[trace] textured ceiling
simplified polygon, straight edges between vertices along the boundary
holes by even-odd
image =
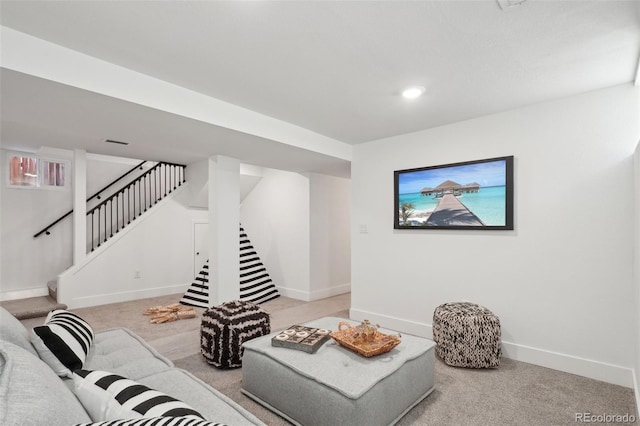
[[[640,17],[638,1],[549,1],[531,0],[503,11],[496,0],[477,1],[285,2],[159,2],[101,1],[75,2],[1,1],[0,18],[2,25],[139,72],[296,125],[351,145],[424,129],[601,88],[632,82],[636,74],[640,44]],[[425,97],[408,102],[399,93],[407,85],[425,85]]]

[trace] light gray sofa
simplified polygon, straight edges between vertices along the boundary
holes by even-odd
[[[30,332],[14,317],[0,306],[0,425],[66,425],[92,422],[89,416],[71,389],[71,380],[58,377],[51,368],[40,359],[29,338]],[[95,339],[84,366],[87,370],[104,370],[133,380],[183,401],[202,414],[204,418],[231,426],[240,425],[265,425],[261,421],[233,401],[188,372],[174,367],[173,363],[158,353],[139,337],[127,329],[120,328],[95,333]]]

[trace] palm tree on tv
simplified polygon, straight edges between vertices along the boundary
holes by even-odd
[[[413,203],[409,202],[405,202],[401,204],[400,209],[401,222],[406,224],[408,220],[413,214],[415,210],[415,206]]]

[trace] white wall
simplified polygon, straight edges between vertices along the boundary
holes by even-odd
[[[310,300],[310,236],[309,232],[310,210],[309,180],[305,176],[295,173],[269,169],[264,169],[263,177],[250,194],[245,197],[240,210],[241,223],[275,284],[283,295],[304,300]]]
[[[241,207],[241,221],[251,241],[269,272],[274,283],[283,295],[307,301],[320,299],[350,291],[350,180],[317,174],[303,175],[296,173],[263,168],[262,178],[245,198]]]
[[[6,188],[5,184],[6,178],[7,151],[2,149],[2,181],[3,189],[0,204],[2,210],[0,243],[1,247],[0,299],[7,299],[17,297],[27,297],[47,294],[46,284],[72,264],[72,221],[70,216],[51,229],[49,236],[43,235],[34,240],[33,235],[72,208],[72,196],[71,185],[65,190],[25,189]],[[118,159],[94,155],[87,158],[87,194],[91,194],[132,167],[138,161]],[[70,152],[60,159],[70,160]],[[73,178],[69,167],[69,179]],[[50,154],[46,158],[55,158]]]
[[[190,207],[208,209],[208,178],[209,168],[208,161],[207,159],[188,165],[185,173],[186,179],[189,183],[189,199],[188,203]]]
[[[184,206],[189,193],[184,187],[175,191],[111,239],[107,241],[101,249],[87,256],[87,261],[80,266],[69,269],[59,277],[58,300],[72,308],[111,303],[160,295],[184,292],[193,278],[193,220],[198,211],[194,212]]]
[[[2,272],[0,290],[5,299],[10,293],[30,291],[38,288],[46,295],[46,283],[54,278],[62,271],[72,264],[72,223],[69,218],[51,229],[49,236],[43,235],[34,240],[33,235],[51,222],[71,209],[71,190],[18,189],[3,187],[1,204],[2,216],[0,244],[2,245]],[[3,165],[7,163],[3,157]],[[23,297],[30,297],[30,293]]]
[[[340,178],[317,174],[309,174],[310,196],[310,282],[311,301],[350,291],[351,273],[350,267],[351,253],[350,237],[351,197],[351,183],[349,179]]]
[[[190,183],[189,189],[190,193],[189,206],[195,208],[208,209],[208,160],[203,160],[192,164],[187,167],[186,173],[187,179]],[[240,164],[240,199],[242,203],[244,199],[253,189],[261,179],[264,169],[260,167],[253,166],[245,164]]]
[[[241,196],[240,219],[251,241],[269,272],[274,283],[283,295],[304,300],[315,300],[350,291],[350,180],[317,174],[303,175],[296,173],[241,164],[240,187]],[[207,203],[207,184],[203,167],[199,164],[189,166],[191,200],[189,205],[198,207]]]
[[[433,309],[445,302],[468,300],[485,305],[500,317],[506,356],[631,387],[634,346],[632,269],[633,265],[633,151],[639,137],[637,126],[638,108],[637,88],[625,85],[411,134],[404,135],[355,146],[352,167],[352,318],[368,318],[408,332],[430,337]],[[503,156],[515,155],[515,231],[393,230],[393,170]],[[369,230],[360,234],[361,225]]]

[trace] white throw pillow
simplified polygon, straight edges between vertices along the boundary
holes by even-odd
[[[40,358],[52,368],[58,376],[70,377],[73,371],[82,368],[94,340],[94,332],[89,324],[76,314],[65,310],[54,310],[48,314],[44,325],[32,328],[31,340]]]
[[[74,385],[73,391],[93,420],[98,421],[126,419],[133,419],[141,417],[187,417],[202,420],[203,416],[185,403],[156,390],[151,389],[146,386],[129,379],[104,371],[76,370],[72,377]]]

